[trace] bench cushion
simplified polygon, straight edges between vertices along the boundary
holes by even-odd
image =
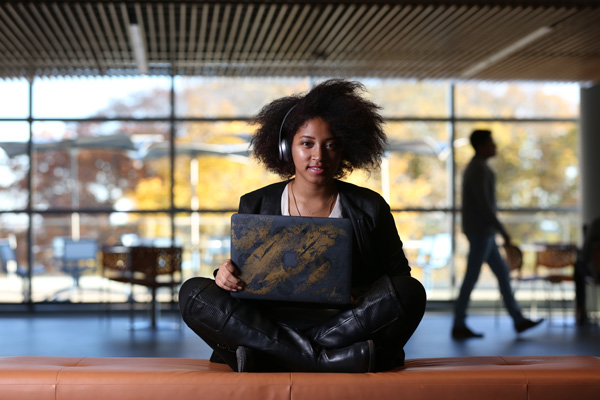
[[[75,357],[0,357],[0,397],[4,400],[21,399],[30,400],[75,400],[166,399],[170,400],[237,399],[284,399],[302,400],[371,398],[379,400],[394,399],[459,399],[546,400],[570,398],[575,399],[597,399],[600,394],[600,358],[589,356],[497,356],[483,357],[435,358],[407,360],[405,366],[388,372],[360,374],[302,373],[234,373],[226,366],[199,359],[161,358],[97,358]]]

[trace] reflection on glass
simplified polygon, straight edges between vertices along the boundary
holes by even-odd
[[[97,123],[93,122],[62,123],[35,122],[33,129],[34,134],[33,203],[35,208],[45,210],[56,208],[118,208],[122,210],[146,209],[150,210],[170,207],[168,159],[159,160],[149,156],[148,149],[154,145],[168,143],[169,126],[164,123],[142,123],[120,122]]]
[[[573,123],[475,123],[456,123],[457,138],[468,144],[468,137],[473,129],[491,129],[497,146],[497,155],[488,162],[495,172],[497,181],[496,189],[499,208],[524,207],[577,207],[577,201],[579,165],[577,153],[577,125]],[[457,193],[460,200],[460,190],[464,168],[474,154],[471,144],[456,148],[456,171]]]
[[[235,121],[231,122],[210,122],[181,124],[175,146],[176,157],[175,205],[180,208],[229,210],[237,209],[240,197],[244,194],[257,189],[268,183],[279,181],[279,177],[266,171],[249,153],[249,127],[246,122]]]
[[[423,284],[427,292],[428,299],[447,299],[451,297],[450,277],[453,273],[453,263],[451,255],[451,222],[449,213],[437,212],[424,213],[410,212],[396,212],[394,217],[400,237],[403,242],[403,247],[405,254],[412,269],[411,274]]]
[[[34,118],[71,118],[104,117],[112,118],[123,117],[143,118],[148,117],[168,117],[170,106],[170,77],[157,77],[141,76],[139,77],[98,77],[56,78],[39,78],[34,81],[33,88],[34,105],[33,114]]]
[[[577,118],[579,111],[579,88],[578,84],[554,83],[500,83],[480,82],[478,83],[463,83],[456,85],[455,95],[456,95],[455,105],[457,117],[467,117],[480,118],[491,117],[514,118]]]
[[[309,78],[253,78],[213,77],[209,78],[201,77],[179,77],[175,79],[176,111],[176,117],[202,117],[206,118],[227,117],[252,117],[266,104],[274,99],[309,90]]]
[[[27,253],[28,249],[27,232],[29,220],[28,216],[25,214],[4,213],[0,215],[0,303],[20,303],[26,300],[27,296],[26,290],[29,273],[29,269]],[[43,267],[35,264],[31,269],[31,274],[34,275],[43,271]]]
[[[390,118],[411,117],[419,117],[442,118],[448,116],[447,98],[448,92],[448,83],[437,81],[414,81],[395,79],[365,79],[360,81],[366,85],[368,91],[367,97],[376,104],[382,108],[381,113],[384,117]]]
[[[107,246],[132,246],[136,245],[171,246],[171,226],[169,217],[167,213],[146,214],[117,212],[109,214],[80,214],[81,231],[77,239],[71,235],[71,214],[34,214],[33,224],[35,245],[34,257],[36,265],[44,265],[44,272],[35,275],[33,281],[32,299],[37,302],[42,301],[99,302],[106,301],[125,301],[128,288],[124,285],[112,285],[109,291],[107,281],[102,277],[101,258],[101,250]],[[79,243],[79,247],[69,246],[70,241]],[[175,245],[181,245],[179,238]]]
[[[24,79],[10,80],[4,80],[0,79],[0,118],[27,118],[29,113],[29,85],[28,81]]]
[[[510,232],[512,240],[519,245],[531,245],[537,243],[577,243],[581,233],[578,224],[578,217],[576,212],[545,212],[528,213],[504,212],[499,213],[499,218],[505,223],[506,229]]]
[[[542,243],[555,243],[569,244],[577,243],[580,228],[578,214],[574,212],[500,212],[498,216],[511,236],[512,242],[522,250],[523,256],[522,277],[533,277],[536,260],[535,244]],[[472,300],[500,301],[496,278],[488,267],[484,264],[476,288],[472,295]],[[461,284],[466,268],[466,263],[469,246],[468,242],[461,230],[461,221],[458,217],[456,229],[456,269],[457,285]],[[513,287],[518,301],[529,301],[534,299],[538,301],[545,301],[544,293],[535,286],[538,282]],[[502,244],[499,237],[497,243]]]
[[[222,263],[230,257],[230,222],[232,213],[205,213],[193,212],[190,219],[189,214],[179,214],[176,219],[176,236],[181,240],[185,250],[182,268],[185,280],[194,276],[213,277],[213,271]]]
[[[386,132],[389,138],[388,157],[382,165],[382,170],[389,178],[383,180],[389,182],[389,203],[394,210],[409,207],[433,207],[442,208],[450,205],[448,172],[451,161],[446,123],[406,122],[386,124]]]
[[[28,98],[29,84],[25,81],[0,81],[0,93],[13,93],[0,99],[0,242],[7,240],[17,256],[0,275],[0,301],[23,302],[21,280],[14,265],[27,266],[27,251],[32,251],[33,301],[45,301],[53,296],[68,301],[127,301],[128,288],[113,283],[109,288],[98,270],[86,270],[79,279],[82,291],[72,291],[74,280],[60,265],[60,242],[71,238],[92,239],[99,245],[171,244],[171,228],[175,224],[176,244],[184,246],[184,276],[209,276],[229,253],[229,218],[243,194],[281,178],[267,172],[245,153],[254,128],[246,122],[265,104],[278,97],[306,91],[319,80],[308,78],[271,78],[131,77],[123,78],[74,78],[34,79],[32,100]],[[456,83],[455,116],[448,115],[449,82],[360,79],[368,88],[367,97],[382,107],[384,118],[412,120],[408,121],[388,120],[384,129],[391,140],[381,170],[370,173],[356,171],[345,179],[381,193],[390,202],[405,249],[415,275],[427,284],[429,298],[451,300],[464,272],[468,244],[460,229],[460,211],[455,226],[450,226],[452,214],[435,210],[460,209],[461,174],[473,153],[467,139],[472,128],[492,128],[500,153],[491,163],[497,175],[499,207],[517,211],[502,213],[509,230],[525,245],[538,241],[572,241],[579,234],[575,212],[578,186],[577,131],[576,123],[476,121],[476,118],[504,117],[517,118],[577,118],[579,98],[577,85],[473,83]],[[421,265],[430,255],[425,251],[429,242],[440,235],[445,241],[454,228],[455,266],[432,269],[428,276]],[[446,118],[455,117],[456,193],[458,202],[453,205],[449,127],[453,120],[439,122],[411,121],[418,118]],[[479,298],[497,300],[495,277],[484,267],[478,288]],[[27,152],[29,136],[28,99],[34,106],[32,160]],[[174,82],[176,114],[175,126],[170,126],[170,84]],[[33,213],[21,213],[28,205],[28,175],[31,167]],[[28,223],[34,231],[35,243],[27,243]],[[174,204],[171,204],[171,173],[174,178]],[[171,150],[170,133],[175,131],[175,148]],[[523,208],[540,208],[546,212],[533,213]],[[424,209],[418,212],[408,212],[403,209]],[[158,122],[144,118],[165,119]],[[82,118],[77,121],[60,119]]]
[[[29,159],[27,154],[29,135],[29,125],[25,122],[0,122],[0,210],[6,211],[21,210],[27,208],[27,179],[29,168]]]

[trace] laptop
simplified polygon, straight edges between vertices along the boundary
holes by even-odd
[[[323,218],[243,214],[233,214],[231,220],[231,259],[241,272],[240,278],[247,284],[243,291],[232,292],[233,297],[249,299],[271,300],[289,302],[316,303],[324,305],[342,305],[351,303],[352,242],[353,238],[351,220],[343,218]]]

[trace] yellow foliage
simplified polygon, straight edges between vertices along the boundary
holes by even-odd
[[[136,187],[135,192],[135,197],[137,204],[137,208],[144,210],[164,209],[168,209],[170,206],[169,185],[164,183],[162,178],[157,177],[151,177],[140,181]]]

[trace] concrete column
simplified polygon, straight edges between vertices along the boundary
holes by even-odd
[[[581,223],[585,224],[600,216],[600,84],[593,85],[595,86],[580,89],[580,138],[579,142],[580,164],[580,195]]]

